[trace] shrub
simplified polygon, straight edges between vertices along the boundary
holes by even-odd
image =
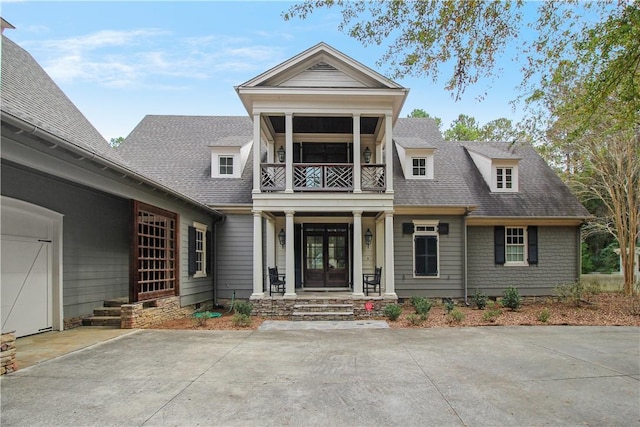
[[[249,315],[240,313],[235,313],[232,318],[232,322],[234,326],[245,327],[250,326],[252,322],[251,318]]]
[[[493,309],[493,308],[486,311],[485,311],[482,317],[483,320],[489,322],[494,323],[497,319],[502,313],[502,311],[498,309]]]
[[[519,294],[517,288],[511,286],[506,289],[503,293],[503,297],[501,301],[501,305],[505,307],[515,311],[521,307],[522,303],[522,298]]]
[[[580,306],[583,296],[585,292],[584,286],[579,281],[577,282],[557,285],[554,289],[554,293],[560,302],[569,301],[573,303],[577,306]]]
[[[427,315],[420,315],[413,313],[408,315],[407,314],[407,319],[411,325],[415,326],[419,326],[423,324],[427,319]]]
[[[550,313],[548,309],[545,307],[538,315],[537,320],[543,323],[547,323],[550,317]]]
[[[450,298],[446,298],[444,301],[444,307],[446,311],[447,314],[451,313],[455,308],[455,301],[454,301]]]
[[[383,313],[385,317],[392,321],[396,321],[402,313],[402,309],[399,305],[395,304],[390,304],[384,307]]]
[[[487,305],[488,298],[486,294],[485,294],[480,290],[476,288],[476,289],[472,297],[472,300],[478,309],[483,310],[484,310]]]
[[[433,305],[433,304],[428,298],[424,297],[411,297],[411,303],[413,306],[416,314],[429,316],[428,315]]]
[[[453,309],[449,314],[450,320],[456,323],[460,323],[465,318],[465,314],[461,311],[457,309]]]
[[[248,316],[252,315],[251,314],[253,309],[253,305],[251,303],[242,301],[236,301],[234,304],[234,311],[236,314],[240,314]]]

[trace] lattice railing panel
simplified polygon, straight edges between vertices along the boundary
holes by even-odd
[[[353,188],[353,168],[350,166],[329,166],[331,167],[325,167],[326,180],[325,178],[326,187],[332,189],[332,190],[336,189],[349,190]]]
[[[369,191],[384,191],[386,188],[385,169],[385,165],[377,164],[375,165],[362,165],[362,177],[361,175],[362,182],[362,190]]]
[[[286,169],[284,164],[263,164],[261,167],[261,191],[281,191],[285,190],[286,180]]]

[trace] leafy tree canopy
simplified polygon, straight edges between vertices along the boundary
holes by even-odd
[[[115,138],[111,138],[109,144],[113,147],[115,148],[121,145],[124,140],[124,137],[119,137]]]

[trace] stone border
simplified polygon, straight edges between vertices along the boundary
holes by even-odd
[[[11,373],[17,370],[16,355],[16,338],[15,331],[13,331],[1,334],[0,349],[0,375]]]
[[[213,307],[213,301],[208,301],[201,303],[180,307],[180,296],[169,297],[129,304],[123,304],[121,307],[121,328],[126,329],[143,328],[159,324],[169,320],[189,317],[198,311],[210,311]]]
[[[356,319],[362,319],[377,316],[382,316],[385,307],[390,304],[398,304],[397,298],[387,298],[378,296],[365,298],[363,297],[340,298],[322,297],[310,297],[298,296],[294,298],[287,298],[280,296],[266,296],[261,298],[253,298],[249,301],[253,306],[253,315],[268,317],[287,317],[292,315],[295,305],[304,304],[353,304],[353,311]],[[373,304],[372,311],[366,310],[366,304],[369,302]]]

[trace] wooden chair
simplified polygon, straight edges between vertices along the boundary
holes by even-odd
[[[369,290],[372,289],[374,293],[377,289],[380,296],[381,294],[381,288],[380,284],[382,267],[375,267],[375,274],[363,274],[363,286],[365,295],[369,296]]]
[[[284,274],[278,274],[277,266],[273,268],[268,268],[269,278],[269,295],[272,295],[273,292],[278,293],[285,293],[285,285],[286,283]]]

